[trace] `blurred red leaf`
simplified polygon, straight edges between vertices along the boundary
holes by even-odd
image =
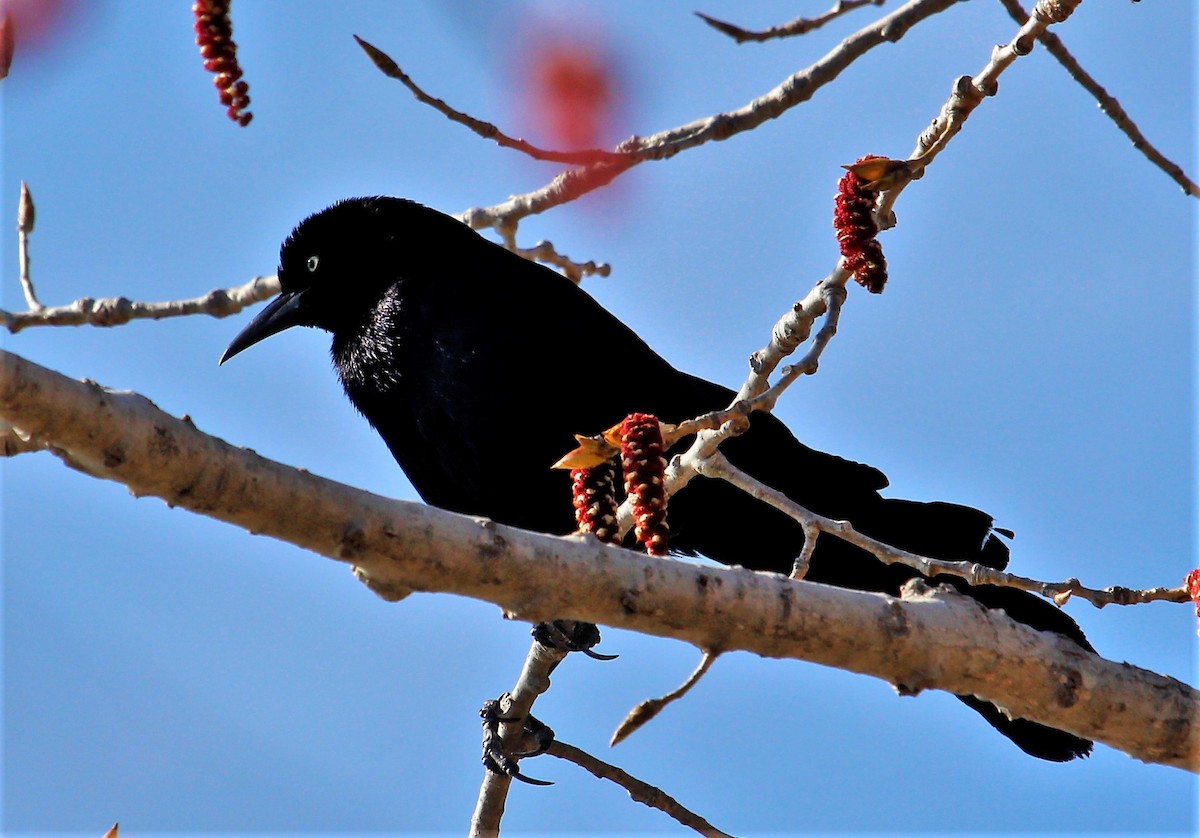
[[[66,22],[71,6],[76,5],[75,0],[0,0],[0,18],[5,19],[5,24],[9,29],[9,37],[26,48],[51,38],[57,25]]]
[[[560,27],[536,25],[525,40],[523,75],[524,99],[533,127],[546,143],[563,150],[602,147],[608,144],[618,103],[615,63],[603,46],[600,34],[591,28],[584,31],[566,31]]]
[[[14,26],[9,13],[5,10],[0,12],[0,79],[5,78],[11,65],[15,47]]]

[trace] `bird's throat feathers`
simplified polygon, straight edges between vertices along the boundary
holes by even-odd
[[[405,341],[403,328],[399,328],[401,303],[397,288],[385,293],[378,303],[369,310],[366,317],[351,328],[334,331],[331,346],[333,364],[341,382],[351,400],[361,411],[365,412],[363,401],[381,396],[393,397],[403,382],[405,363],[403,352]]]

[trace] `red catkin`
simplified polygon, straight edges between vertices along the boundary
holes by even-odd
[[[887,281],[886,261],[880,245],[875,237],[878,231],[873,215],[874,206],[877,193],[865,187],[865,181],[853,171],[848,171],[839,182],[835,201],[834,226],[847,271],[852,273],[856,281],[873,293],[881,293]],[[868,155],[859,159],[856,164],[880,158],[876,155]]]
[[[621,456],[626,490],[632,502],[635,537],[650,555],[665,556],[668,550],[668,528],[666,522],[666,497],[664,479],[666,463],[659,420],[651,414],[634,413],[626,417],[621,426]]]
[[[582,533],[591,533],[605,543],[615,543],[619,532],[617,514],[618,508],[615,493],[615,464],[610,460],[593,467],[571,470],[572,488],[572,497],[578,531]]]
[[[214,74],[214,83],[218,90],[221,103],[227,108],[227,114],[231,120],[244,127],[252,120],[252,115],[247,109],[250,103],[247,83],[241,80],[243,73],[236,56],[237,47],[232,38],[232,24],[230,18],[231,0],[197,0],[192,7],[195,18],[194,29],[205,69]]]
[[[1197,617],[1200,618],[1200,567],[1189,572],[1185,580],[1185,587],[1188,594],[1196,608]]]

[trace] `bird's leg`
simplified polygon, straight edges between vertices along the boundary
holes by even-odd
[[[619,655],[607,655],[594,652],[593,647],[599,643],[601,638],[598,628],[595,624],[571,620],[558,620],[536,624],[531,633],[535,640],[546,647],[568,652],[579,651],[596,660],[614,660]]]
[[[483,729],[483,764],[490,771],[508,776],[531,785],[552,785],[552,782],[531,778],[521,773],[518,766],[518,760],[525,757],[536,756],[546,752],[554,740],[553,730],[529,714],[523,719],[503,716],[501,708],[503,697],[499,700],[487,700],[480,711]],[[522,723],[521,739],[514,746],[510,754],[505,752],[500,733],[500,725],[507,722]]]

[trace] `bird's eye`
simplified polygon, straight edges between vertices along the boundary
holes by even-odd
[[[309,272],[312,273],[316,271],[319,263],[319,258],[317,255],[313,255],[308,258],[306,265]]]

